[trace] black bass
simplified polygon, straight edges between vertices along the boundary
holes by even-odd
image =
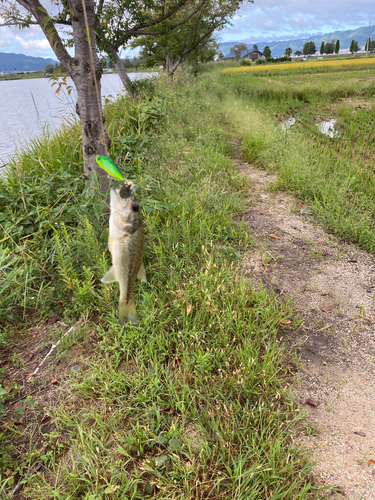
[[[111,283],[117,281],[120,289],[119,306],[119,313],[120,325],[126,319],[136,324],[136,310],[133,295],[133,288],[135,277],[138,276],[142,281],[147,282],[146,274],[143,262],[144,240],[144,234],[142,221],[139,209],[139,205],[134,194],[134,188],[133,183],[129,182],[119,189],[110,189],[110,206],[111,212],[109,222],[109,239],[108,244],[112,257],[112,266],[102,279],[102,283]]]

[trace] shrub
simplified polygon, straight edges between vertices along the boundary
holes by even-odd
[[[241,65],[239,66],[249,66],[251,65],[251,61],[248,59],[241,59],[239,64]]]

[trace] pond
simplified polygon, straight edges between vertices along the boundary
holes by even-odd
[[[0,130],[0,166],[6,163],[8,159],[17,149],[27,144],[28,140],[40,136],[46,129],[54,130],[60,127],[64,119],[69,119],[72,115],[76,117],[75,111],[76,95],[74,87],[70,78],[67,79],[69,85],[73,85],[73,90],[70,96],[65,92],[55,93],[56,87],[52,87],[49,78],[40,78],[36,79],[12,80],[0,81],[0,107],[1,111]],[[117,74],[107,74],[102,76],[102,97],[115,96],[123,89],[121,81]],[[146,73],[129,73],[131,80],[150,76]]]

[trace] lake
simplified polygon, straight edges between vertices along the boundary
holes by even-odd
[[[9,156],[13,154],[16,150],[27,143],[29,139],[42,135],[46,126],[50,131],[60,127],[64,117],[69,118],[72,114],[76,117],[75,111],[76,95],[74,86],[70,78],[67,79],[69,85],[72,85],[73,89],[70,96],[62,92],[55,94],[56,86],[52,87],[48,78],[0,81],[0,108],[1,112],[0,129],[0,166],[8,161]],[[123,88],[120,78],[117,74],[107,74],[102,76],[102,96],[116,96]],[[150,75],[143,73],[130,73],[129,75],[132,80]]]

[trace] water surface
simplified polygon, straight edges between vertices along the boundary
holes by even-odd
[[[70,97],[65,91],[55,95],[56,86],[52,87],[48,78],[39,78],[37,79],[13,80],[0,81],[0,167],[19,148],[26,144],[29,139],[40,136],[46,128],[53,130],[60,127],[64,119],[69,119],[72,115],[77,116],[75,112],[76,94],[74,86],[70,78],[66,80],[73,88]],[[117,74],[108,74],[102,76],[102,96],[116,96],[123,89],[121,81]],[[130,73],[129,75],[132,80],[150,75],[143,73]]]

